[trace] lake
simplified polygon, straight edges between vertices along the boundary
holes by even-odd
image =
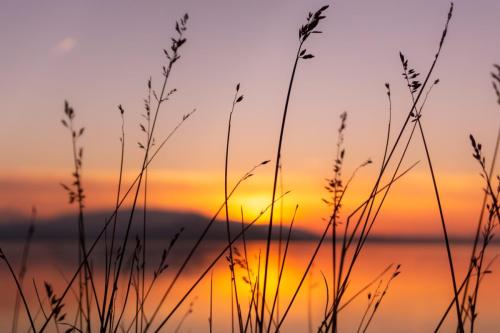
[[[368,332],[432,332],[452,298],[452,285],[444,245],[435,243],[372,243],[367,245],[352,273],[352,278],[345,296],[345,301],[375,278],[390,264],[401,264],[401,274],[393,280],[369,328]],[[75,241],[39,241],[32,244],[24,286],[27,299],[34,314],[38,308],[33,280],[35,281],[43,300],[45,296],[44,281],[48,281],[53,287],[56,294],[60,294],[65,282],[75,271],[77,251]],[[281,332],[309,332],[311,327],[315,333],[322,318],[326,300],[326,292],[321,271],[331,280],[331,246],[325,243],[282,328]],[[188,298],[162,330],[166,332],[207,332],[210,302],[210,272]],[[231,302],[230,275],[227,262],[223,256],[213,269],[213,323],[215,332],[231,332]],[[477,324],[477,332],[498,332],[500,325],[498,313],[500,308],[498,263],[494,262],[491,267],[493,273],[486,275],[480,290]],[[159,314],[155,323],[160,321],[198,277],[225,244],[214,241],[203,244],[182,275]],[[290,244],[279,301],[281,316],[297,285],[315,245],[312,241],[297,241]],[[170,265],[157,281],[147,301],[146,314],[150,314],[170,282],[173,274],[184,257],[189,244],[180,241],[167,261]],[[0,267],[0,288],[2,292],[0,299],[0,332],[10,331],[16,288],[3,262]],[[339,315],[339,332],[355,332],[368,303],[368,293],[374,293],[379,280],[342,310]],[[465,243],[453,244],[453,254],[459,282],[463,279],[472,245]],[[252,294],[250,288],[242,279],[248,272],[237,266],[238,293],[245,314]],[[254,273],[258,270],[258,252],[265,253],[265,244],[261,241],[253,241],[246,244],[250,267]],[[160,258],[162,249],[168,245],[168,241],[155,241],[148,244],[148,267],[156,266]],[[17,269],[23,243],[14,241],[1,243],[2,248]],[[97,291],[102,290],[103,264],[93,260]],[[68,294],[65,304],[69,322],[74,319],[74,295]],[[274,285],[277,279],[277,257],[275,253],[271,258],[270,283]],[[26,332],[28,328],[25,310],[21,308],[19,332]],[[453,331],[455,323],[452,311],[442,331],[447,332]],[[488,248],[489,261],[499,252],[500,246],[494,244]],[[124,315],[124,324],[132,318],[135,308],[127,308]],[[97,258],[103,254],[104,248],[96,249]],[[126,259],[124,268],[129,271],[130,265]],[[148,274],[150,280],[154,270],[150,268]],[[243,253],[242,244],[237,244],[239,251]],[[42,319],[39,313],[37,321],[39,326]],[[48,331],[56,331],[53,324]],[[124,295],[120,294],[118,301],[122,301]],[[192,313],[188,312],[191,303]]]

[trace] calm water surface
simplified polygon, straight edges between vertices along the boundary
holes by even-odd
[[[451,299],[452,292],[450,275],[444,247],[439,244],[394,244],[368,243],[353,273],[349,289],[348,298],[373,279],[391,263],[400,263],[402,274],[394,280],[375,317],[369,330],[371,332],[432,332]],[[71,276],[76,266],[76,245],[73,241],[34,242],[30,256],[28,272],[24,283],[29,304],[33,309],[37,309],[33,283],[44,293],[43,282],[48,281],[53,285],[56,293],[60,293],[64,285],[64,280]],[[321,273],[331,277],[331,248],[327,246],[322,250],[291,311],[282,332],[308,332],[310,327],[317,328],[324,310],[326,294]],[[188,315],[178,332],[203,332],[208,330],[210,274],[197,287],[173,318],[164,328],[165,333],[175,330],[192,303],[193,312]],[[477,332],[500,332],[500,275],[497,271],[498,263],[491,265],[493,273],[486,276],[480,292],[477,325]],[[222,259],[213,269],[214,319],[215,332],[231,332],[230,276],[226,260]],[[308,259],[314,248],[315,242],[293,242],[290,247],[280,299],[281,313],[287,304],[305,268]],[[182,276],[162,310],[161,314],[165,315],[218,253],[222,247],[222,243],[212,242],[204,245]],[[9,332],[16,289],[4,264],[0,268],[0,332]],[[368,289],[340,313],[340,332],[355,332],[368,302]],[[171,280],[172,274],[184,256],[188,244],[179,243],[176,251],[170,259],[170,266],[159,280],[148,301],[147,312],[151,312]],[[471,244],[456,244],[453,248],[459,278],[463,277]],[[257,272],[259,251],[264,252],[265,246],[264,242],[250,242],[247,247],[251,269]],[[4,242],[0,244],[16,267],[21,253],[22,244],[17,242]],[[148,245],[150,265],[156,265],[163,248],[168,244],[156,241]],[[238,268],[239,294],[243,304],[248,304],[250,297],[249,287],[241,279],[245,272]],[[103,264],[95,260],[94,265],[98,282],[97,289],[102,290]],[[69,319],[74,317],[74,296],[69,294],[65,304]],[[273,263],[270,279],[272,284],[276,282],[277,270],[275,256],[270,259]],[[500,247],[493,244],[489,249],[489,259],[499,253]],[[442,332],[453,332],[453,322],[450,318]],[[25,313],[21,311],[21,327],[27,328]],[[129,309],[124,316],[130,321],[133,309]],[[100,248],[96,253],[98,257],[104,251]],[[373,293],[376,284],[369,290]]]

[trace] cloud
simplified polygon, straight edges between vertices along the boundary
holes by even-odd
[[[78,43],[77,39],[73,37],[67,37],[61,40],[54,46],[53,51],[58,54],[66,54],[68,53],[76,47]]]

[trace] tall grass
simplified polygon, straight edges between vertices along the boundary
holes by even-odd
[[[34,225],[35,223],[37,212],[36,207],[33,207],[32,209],[30,222],[27,233],[26,238],[21,256],[20,268],[17,275],[19,283],[22,289],[27,267],[28,259],[30,251],[32,241],[35,229]],[[16,296],[14,303],[14,307],[12,323],[12,328],[11,333],[16,333],[17,332],[19,316],[21,297],[21,290],[18,290]]]
[[[208,331],[215,332],[214,319],[218,314],[214,304],[217,286],[213,280],[213,268],[223,257],[227,258],[230,277],[231,331],[236,317],[238,332],[281,332],[307,278],[311,281],[312,269],[324,244],[331,241],[331,272],[322,272],[325,303],[319,323],[313,323],[312,304],[309,308],[309,331],[326,332],[339,332],[340,313],[356,299],[368,295],[365,311],[359,314],[358,332],[367,332],[380,311],[382,302],[389,294],[390,288],[404,268],[397,264],[390,264],[378,275],[355,291],[351,286],[355,269],[392,186],[414,168],[418,161],[405,168],[406,153],[417,129],[420,134],[437,204],[451,279],[451,301],[437,326],[437,332],[452,309],[456,310],[456,327],[458,332],[465,332],[466,327],[474,332],[478,315],[479,289],[485,275],[491,273],[486,253],[499,219],[498,200],[500,185],[494,186],[494,172],[500,137],[499,131],[491,164],[488,168],[481,144],[470,135],[474,159],[478,162],[485,186],[485,193],[467,272],[461,280],[457,275],[440,193],[428,142],[422,124],[423,111],[432,90],[439,82],[434,73],[447,35],[453,11],[451,4],[437,50],[422,81],[419,72],[409,66],[408,59],[400,52],[404,82],[409,90],[409,110],[403,123],[395,132],[390,84],[385,84],[388,101],[388,115],[386,135],[382,139],[383,155],[369,194],[352,212],[344,212],[343,204],[359,171],[376,163],[369,157],[345,178],[347,150],[343,143],[347,128],[347,112],[340,115],[332,173],[326,184],[327,197],[323,201],[328,205],[330,212],[307,260],[289,299],[280,298],[280,291],[289,274],[286,270],[299,204],[295,208],[287,229],[283,230],[283,199],[289,192],[283,190],[282,167],[283,145],[295,77],[301,63],[315,57],[305,49],[305,42],[314,34],[322,33],[318,29],[329,5],[308,14],[305,24],[300,27],[297,50],[294,57],[278,134],[270,203],[251,221],[245,222],[243,205],[241,209],[241,230],[233,232],[229,207],[232,197],[244,182],[250,181],[255,172],[270,163],[270,159],[257,163],[241,176],[233,186],[229,186],[230,158],[233,115],[243,96],[237,83],[228,118],[225,146],[224,175],[224,200],[182,257],[175,271],[168,266],[174,249],[184,229],[174,234],[154,265],[148,254],[148,217],[149,167],[164,146],[194,112],[187,113],[159,144],[154,141],[158,130],[158,116],[177,89],[171,87],[170,72],[177,66],[186,37],[188,14],[175,23],[175,35],[168,50],[163,50],[167,62],[162,67],[163,78],[157,91],[151,79],[147,80],[147,95],[144,101],[144,123],[138,124],[145,137],[137,144],[143,154],[140,168],[128,189],[122,184],[125,161],[125,109],[118,105],[121,120],[120,159],[114,209],[93,241],[87,239],[84,216],[85,196],[82,178],[83,164],[83,150],[79,140],[85,130],[75,125],[75,110],[66,101],[62,123],[70,132],[74,166],[71,185],[63,185],[71,202],[77,204],[78,250],[78,265],[62,290],[56,291],[49,282],[45,282],[45,297],[41,296],[34,281],[38,304],[37,312],[44,315],[38,320],[28,302],[23,284],[33,229],[29,231],[18,274],[5,254],[0,248],[0,259],[5,262],[18,290],[18,297],[15,302],[12,332],[18,331],[18,318],[21,300],[32,332],[44,332],[54,325],[55,331],[78,332],[135,332],[164,331],[176,313],[181,318],[170,330],[179,332],[194,310],[193,291],[210,275]],[[181,291],[178,283],[194,260],[216,220],[223,211],[226,230],[225,243],[185,290]],[[257,267],[252,267],[247,251],[246,232],[268,213],[265,249],[260,249]],[[275,285],[270,283],[271,259],[277,203],[281,208],[278,243],[277,280]],[[142,200],[141,234],[132,234],[132,223]],[[495,65],[496,72],[492,73],[493,85],[500,105],[500,67]],[[98,261],[104,261],[103,279],[98,281],[92,265]],[[159,290],[153,290],[166,270],[171,270],[168,282]],[[127,199],[132,202],[125,220],[121,222],[118,215]],[[76,309],[65,306],[69,294],[75,292]],[[104,258],[98,257],[95,247],[104,242]],[[123,239],[116,236],[119,227],[125,231]],[[76,312],[74,321],[70,321],[68,311]],[[187,309],[179,315],[179,311],[186,303]],[[151,275],[148,265],[155,267]],[[159,299],[150,297],[156,292]],[[98,291],[97,285],[102,285],[103,289]]]
[[[233,113],[234,113],[236,104],[243,100],[243,95],[239,95],[240,84],[238,83],[236,87],[236,91],[233,100],[228,122],[225,156],[224,181],[225,210],[226,227],[227,235],[227,239],[229,247],[229,267],[231,274],[231,279],[232,293],[234,293],[234,300],[236,305],[238,320],[239,330],[243,332],[243,321],[239,299],[238,294],[237,281],[235,277],[234,261],[233,256],[233,249],[231,245],[230,219],[229,215],[228,192],[228,176],[229,156],[229,152],[231,132],[231,125]]]
[[[267,280],[269,268],[269,259],[271,248],[271,240],[273,224],[274,210],[274,203],[277,189],[278,175],[281,164],[281,152],[291,93],[299,61],[315,57],[307,51],[303,46],[305,42],[312,34],[321,33],[317,28],[320,21],[326,17],[322,14],[329,7],[328,5],[322,7],[317,11],[314,14],[310,12],[308,15],[306,24],[299,29],[299,43],[296,55],[294,61],[290,79],[286,97],[278,143],[276,156],[270,213],[269,224],[266,243],[263,287],[260,314],[259,330],[263,332],[265,317],[266,298],[267,284]],[[271,322],[272,318],[268,321]]]

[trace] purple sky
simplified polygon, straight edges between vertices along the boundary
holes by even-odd
[[[187,34],[188,41],[172,77],[172,86],[179,90],[160,116],[159,140],[186,113],[195,108],[199,109],[154,164],[158,174],[212,177],[219,188],[214,193],[220,195],[222,189],[224,143],[227,118],[235,84],[240,81],[245,99],[235,114],[231,172],[234,179],[258,161],[273,158],[286,89],[297,44],[297,31],[308,12],[324,5],[323,1],[11,1],[0,3],[0,108],[2,116],[0,127],[0,183],[20,184],[49,175],[66,179],[71,167],[69,139],[59,122],[63,112],[63,101],[67,98],[76,109],[78,122],[88,128],[83,142],[86,150],[85,171],[90,177],[114,179],[118,164],[120,123],[116,105],[125,106],[128,139],[126,167],[132,173],[141,159],[136,144],[140,137],[139,124],[146,79],[152,74],[153,84],[158,83],[163,62],[162,48],[168,47],[174,21],[186,11],[190,16]],[[449,5],[448,1],[347,0],[334,2],[321,26],[325,34],[313,36],[305,47],[317,57],[300,65],[292,98],[284,149],[285,176],[288,187],[313,190],[302,183],[312,180],[317,184],[330,175],[339,114],[346,109],[349,114],[346,144],[348,153],[347,168],[351,170],[368,156],[380,163],[387,119],[387,105],[384,82],[392,83],[394,126],[398,126],[409,109],[409,96],[402,79],[398,51],[403,51],[417,70],[425,73],[435,53]],[[498,111],[489,77],[492,63],[500,62],[500,2],[493,0],[455,1],[455,11],[443,52],[435,73],[442,80],[432,94],[422,119],[438,173],[452,196],[463,192],[452,179],[478,175],[477,166],[471,158],[468,135],[473,132],[485,146],[485,154],[491,153],[499,123]],[[418,138],[412,147],[407,163],[425,158]],[[414,182],[427,174],[423,163],[416,171]],[[266,192],[270,189],[270,168],[263,173]],[[3,198],[0,208],[16,206],[14,199]],[[480,194],[479,180],[472,189]],[[365,177],[373,176],[374,168]]]

